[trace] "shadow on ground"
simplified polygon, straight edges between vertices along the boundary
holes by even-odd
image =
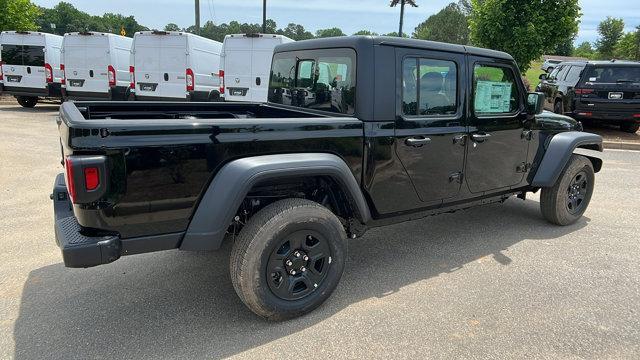
[[[21,106],[16,103],[4,102],[0,102],[0,111],[11,112],[34,113],[38,113],[54,111],[58,111],[60,107],[60,104],[50,103],[46,103],[38,104],[33,108],[25,108]]]
[[[14,332],[17,359],[38,358],[137,358],[200,357],[217,358],[233,355],[303,330],[330,318],[350,305],[372,297],[383,298],[407,285],[461,269],[467,264],[485,256],[490,256],[505,267],[513,261],[502,251],[525,239],[551,240],[585,227],[589,219],[583,218],[573,226],[559,227],[548,224],[541,218],[538,202],[513,199],[502,205],[493,205],[372,230],[363,238],[349,242],[349,259],[341,284],[327,303],[309,315],[282,323],[271,323],[258,318],[243,306],[233,290],[228,273],[229,243],[222,251],[214,253],[195,253],[172,251],[126,257],[112,264],[89,269],[66,269],[60,263],[31,271],[25,284]]]

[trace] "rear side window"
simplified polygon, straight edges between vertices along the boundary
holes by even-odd
[[[510,68],[479,64],[474,66],[473,93],[474,110],[476,114],[495,114],[512,113],[516,111],[519,107],[517,86],[513,72]]]
[[[560,81],[564,81],[568,71],[569,67],[570,66],[560,66],[558,71],[555,76],[555,80]]]
[[[16,45],[2,44],[1,56],[2,62],[9,65],[22,65],[22,45]]]
[[[599,83],[640,83],[640,65],[636,66],[593,66],[585,68],[585,73],[583,77],[583,82],[592,84]]]
[[[403,59],[403,70],[402,86],[403,90],[402,101],[402,109],[403,115],[413,116],[446,115],[456,114],[457,104],[457,67],[455,63],[451,61],[412,57]]]
[[[10,65],[39,66],[45,66],[44,46],[22,45],[11,45],[3,44],[2,47],[1,57],[3,62]]]
[[[271,72],[268,98],[269,102],[344,114],[355,114],[356,56],[354,49],[328,49],[299,51],[278,53],[274,55]]]
[[[574,84],[578,82],[581,73],[583,69],[583,67],[579,66],[571,66],[568,72],[566,77],[566,81]]]

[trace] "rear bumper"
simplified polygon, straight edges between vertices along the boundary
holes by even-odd
[[[60,247],[65,266],[75,268],[84,268],[109,263],[115,261],[121,256],[122,249],[121,242],[118,236],[113,235],[103,236],[86,236],[82,234],[82,229],[74,215],[66,188],[63,174],[59,174],[56,178],[53,190],[52,199],[54,203],[55,225],[55,236],[57,245]]]
[[[127,91],[128,87],[112,87],[114,88],[109,88],[107,92],[97,92],[75,91],[69,91],[64,87],[61,92],[64,99],[66,100],[89,101],[122,101],[127,100],[128,95]]]
[[[8,86],[4,85],[3,93],[7,95],[19,96],[32,97],[50,97],[57,98],[61,97],[61,84],[55,83],[51,83],[46,86],[46,88],[32,88],[22,87]]]
[[[51,197],[54,203],[55,233],[56,242],[61,250],[65,266],[73,268],[85,268],[110,263],[125,255],[129,255],[174,249],[178,248],[184,236],[183,232],[122,239],[117,235],[87,236],[74,214],[65,183],[64,174],[57,175]]]
[[[640,118],[634,118],[634,114],[635,115],[640,113],[640,109],[637,111],[629,111],[631,110],[623,111],[618,110],[586,109],[575,109],[570,115],[574,118],[578,120],[589,120],[587,119],[599,120],[613,123],[628,122],[633,122],[640,123]]]

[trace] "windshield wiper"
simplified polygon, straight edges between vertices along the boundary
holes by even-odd
[[[625,79],[619,79],[615,81],[618,83],[633,83],[637,82],[637,81]]]

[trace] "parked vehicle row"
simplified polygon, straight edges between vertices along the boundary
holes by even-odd
[[[109,33],[91,32],[67,33],[64,37],[38,32],[4,31],[0,36],[1,55],[0,60],[0,91],[15,96],[23,107],[33,107],[41,98],[54,98],[66,100],[140,100],[203,101],[222,101],[226,95],[228,101],[266,101],[269,71],[274,46],[294,40],[280,35],[256,34],[244,34],[228,35],[222,43],[184,32],[144,31],[135,33],[133,39]],[[230,81],[228,91],[225,91],[225,73]]]
[[[640,129],[640,63],[628,61],[613,61],[570,61],[561,63],[549,74],[540,74],[541,81],[536,90],[542,92],[546,95],[545,108],[556,113],[568,115],[578,120],[585,121],[595,121],[612,124],[619,125],[622,131],[634,133]]]

